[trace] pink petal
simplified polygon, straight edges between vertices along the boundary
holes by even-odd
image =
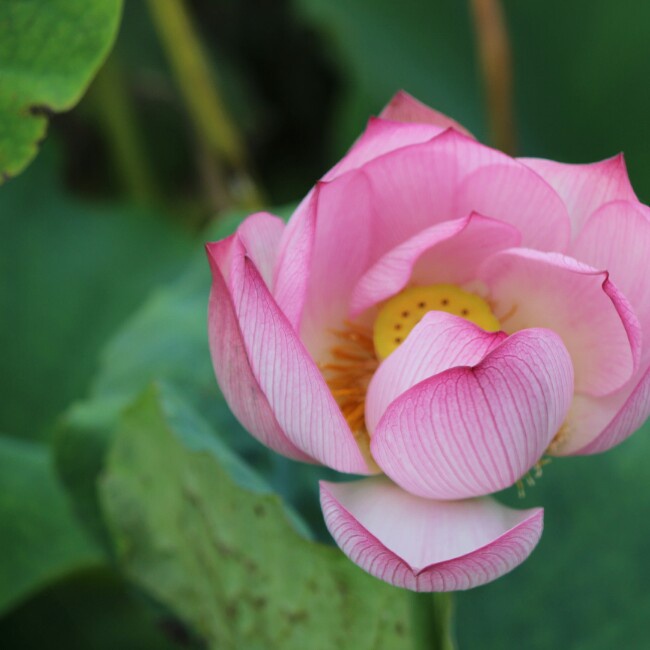
[[[449,283],[461,285],[474,279],[479,264],[492,254],[502,249],[517,245],[520,239],[519,231],[507,224],[472,213],[465,218],[442,222],[424,230],[398,245],[383,256],[365,273],[355,287],[350,303],[350,317],[355,318],[369,307],[401,291],[411,280],[418,284]]]
[[[295,330],[299,331],[307,291],[316,225],[316,206],[318,195],[316,187],[305,197],[292,216],[284,231],[278,247],[277,261],[274,269],[273,292],[274,297],[279,307]]]
[[[640,345],[640,330],[638,321],[627,301],[608,278],[608,274],[556,253],[543,253],[526,249],[512,249],[497,253],[486,261],[478,276],[489,286],[496,315],[505,331],[512,332],[531,327],[545,327],[555,331],[561,336],[573,359],[577,391],[597,396],[613,392],[629,380],[639,361]]]
[[[323,359],[332,343],[328,333],[332,328],[339,328],[347,317],[352,290],[364,272],[386,252],[409,237],[434,224],[456,216],[453,211],[454,190],[459,164],[453,151],[447,151],[456,139],[474,142],[449,130],[433,140],[438,144],[431,143],[412,145],[390,152],[368,163],[360,170],[349,171],[331,181],[318,183],[310,199],[304,201],[291,219],[282,238],[275,279],[275,294],[283,311],[288,314],[294,327],[300,326],[301,337],[312,355],[318,359]],[[473,159],[467,164],[479,164],[481,160]]]
[[[379,117],[389,120],[393,120],[399,122],[431,124],[445,129],[450,127],[463,134],[469,137],[474,137],[470,132],[453,119],[429,107],[401,89],[395,95],[381,113]]]
[[[587,219],[593,212],[606,203],[616,200],[636,201],[636,197],[629,180],[623,156],[621,154],[606,160],[590,164],[567,164],[541,159],[519,159],[526,165],[537,172],[555,189],[566,204],[571,219],[573,236],[577,235],[582,229]]]
[[[339,328],[347,317],[349,300],[354,285],[369,264],[373,213],[370,203],[370,192],[362,174],[359,178],[354,172],[327,183],[319,183],[316,188],[312,207],[315,231],[300,331],[302,339],[314,358],[323,359],[333,342],[329,333],[332,328]],[[298,256],[302,252],[293,246],[292,251]]]
[[[236,235],[231,239],[208,246],[215,281],[210,316],[210,341],[217,377],[233,411],[238,416],[249,408],[245,401],[258,397],[256,390],[250,390],[253,379],[268,403],[270,409],[284,435],[302,453],[340,471],[365,474],[370,471],[345,420],[314,361],[310,358],[293,329],[274,301],[240,238]],[[237,363],[223,366],[228,345],[237,348]],[[223,308],[225,287],[228,287],[234,314]],[[251,373],[242,373],[238,389],[238,373],[245,365],[245,356]],[[239,334],[234,336],[232,323],[227,323],[227,317],[237,321]],[[264,434],[265,440],[271,440],[271,435]],[[233,335],[229,340],[223,331]],[[221,265],[229,261],[229,269]]]
[[[631,303],[646,333],[650,336],[650,283],[640,281],[639,274],[646,269],[650,258],[650,209],[637,202],[616,201],[604,205],[591,215],[572,247],[572,256],[594,267],[606,269],[613,281]]]
[[[613,395],[598,399],[582,396],[576,396],[567,420],[566,436],[554,454],[559,455],[579,455],[600,453],[618,445],[640,428],[650,415],[650,366],[637,373],[630,383],[630,388],[624,389]]]
[[[450,129],[424,143],[411,144],[384,154],[366,163],[362,168],[349,171],[330,181],[319,183],[310,198],[304,201],[290,221],[283,236],[276,274],[274,291],[281,307],[296,328],[300,324],[301,335],[312,355],[321,358],[329,342],[325,333],[332,327],[338,327],[347,316],[352,289],[363,273],[394,247],[423,230],[443,221],[467,217],[469,212],[459,212],[457,190],[464,178],[483,166],[501,163],[522,167],[517,162]],[[410,125],[396,125],[404,129]]]
[[[237,233],[268,287],[271,286],[274,267],[279,248],[280,241],[285,227],[284,222],[279,218],[269,213],[261,212],[252,215],[245,219],[237,229]]]
[[[450,129],[429,141],[390,152],[367,163],[360,169],[369,184],[372,205],[376,214],[373,236],[377,253],[381,254],[424,229],[446,220],[465,217],[473,211],[511,224],[522,232],[523,241],[548,249],[564,248],[568,241],[569,219],[564,205],[553,189],[542,178],[522,164],[495,150],[480,144]],[[356,186],[351,182],[350,191]]]
[[[366,163],[362,168],[335,179],[330,186],[346,182],[345,196],[337,200],[339,212],[334,218],[338,223],[331,233],[336,238],[331,247],[350,238],[350,235],[363,235],[365,240],[371,240],[370,260],[372,264],[393,247],[434,224],[469,215],[458,213],[456,192],[458,185],[465,176],[481,166],[504,160],[512,160],[503,155],[449,129],[428,142],[410,145],[387,153]],[[353,233],[349,232],[350,224],[364,216],[368,229],[363,233],[357,228]],[[363,214],[358,201],[362,197],[368,217]]]
[[[482,167],[466,177],[457,191],[459,214],[474,211],[507,222],[518,228],[522,235],[522,245],[542,250],[565,251],[570,239],[570,219],[565,205],[554,189],[538,175],[523,165],[507,161]]]
[[[562,215],[553,206],[554,193],[543,180],[519,163],[450,129],[426,142],[404,146],[366,162],[360,169],[348,171],[331,181],[319,183],[311,198],[303,203],[290,222],[284,234],[276,272],[275,293],[282,309],[296,328],[300,325],[301,335],[312,355],[321,358],[329,343],[326,332],[347,317],[351,291],[361,276],[386,253],[411,237],[440,222],[468,216],[471,212],[458,190],[465,180],[484,166],[510,166],[514,168],[512,180],[523,183],[535,202],[537,213],[515,189],[508,195],[519,202],[519,208],[505,215],[517,229],[536,219],[541,224],[550,223],[550,231],[537,224],[535,231],[552,233],[556,240],[544,243],[549,246],[560,245]],[[495,219],[503,202],[483,181],[477,182],[485,191],[485,207],[493,206]],[[517,213],[523,214],[528,221],[517,220]]]
[[[501,332],[488,333],[467,320],[444,312],[432,311],[425,315],[408,336],[402,345],[383,361],[374,375],[368,388],[366,403],[366,426],[372,434],[390,404],[400,395],[421,381],[450,368],[460,366],[473,366],[479,363],[488,353],[501,343],[507,335]]]
[[[232,299],[216,260],[229,261],[235,236],[216,244],[209,245],[208,256],[213,274],[213,283],[209,301],[208,330],[213,363],[218,382],[229,406],[242,425],[258,440],[275,451],[291,458],[308,462],[314,462],[311,458],[297,448],[282,431],[265,396],[262,392],[248,360],[243,338],[237,319]],[[252,216],[246,222],[245,230],[253,230],[252,226],[259,225],[261,230],[270,225],[268,221]],[[258,246],[262,251],[260,260],[263,264],[270,256],[270,247],[266,248],[260,238]]]
[[[528,557],[540,539],[543,527],[543,510],[538,508],[520,511],[508,508],[489,498],[453,502],[428,500],[408,494],[381,476],[349,483],[321,483],[321,504],[328,529],[343,552],[354,562],[370,574],[393,585],[415,591],[455,591],[469,589],[494,580],[515,568]]]
[[[323,181],[330,181],[348,171],[360,168],[367,162],[387,153],[410,145],[429,141],[444,131],[444,129],[430,124],[409,124],[390,121],[386,119],[370,118],[364,132],[353,145],[345,156],[323,177]]]
[[[412,494],[439,499],[454,499],[485,495],[510,486],[523,476],[540,458],[564,421],[573,395],[573,375],[570,357],[559,337],[549,330],[532,329],[518,332],[504,341],[475,366],[452,368],[416,384],[391,403],[380,420],[371,439],[371,453],[381,469],[400,486]]]

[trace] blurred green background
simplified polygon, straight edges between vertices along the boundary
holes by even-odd
[[[306,535],[328,542],[317,503],[316,481],[332,474],[270,455],[238,427],[218,393],[207,352],[205,317],[209,275],[201,244],[229,233],[256,201],[284,217],[400,87],[464,124],[483,141],[489,141],[483,89],[469,4],[458,0],[187,0],[126,0],[121,16],[119,0],[7,1],[0,9],[0,158],[9,179],[0,189],[0,387],[0,645],[4,648],[400,648],[411,646],[406,595],[372,580],[328,546],[304,541]],[[545,535],[529,561],[503,580],[458,596],[455,627],[459,648],[604,650],[647,647],[650,610],[650,472],[650,427],[604,456],[553,461],[523,500],[510,491],[502,497],[515,507],[545,506]],[[650,201],[650,4],[629,0],[507,0],[503,2],[512,43],[518,154],[574,162],[591,162],[623,151],[639,199]],[[177,20],[166,33],[160,7],[184,6],[206,61],[209,84],[178,74],[173,58],[191,47]],[[188,96],[205,97],[216,90],[235,128],[212,133],[188,103]],[[36,159],[24,170],[31,143],[41,139],[46,116],[51,124]],[[23,12],[26,4],[39,11],[39,22]],[[21,99],[38,110],[13,110]],[[273,492],[293,508],[287,516]],[[61,62],[55,76],[46,69]]]

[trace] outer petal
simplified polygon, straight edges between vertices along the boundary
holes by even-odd
[[[314,462],[311,458],[298,449],[286,436],[279,425],[265,396],[262,392],[248,360],[242,334],[237,319],[232,299],[225,280],[214,257],[208,254],[213,273],[213,282],[209,305],[208,327],[210,344],[215,371],[219,384],[229,406],[243,426],[261,442],[275,451],[291,458],[308,462]],[[240,227],[258,248],[251,250],[251,255],[263,267],[267,267],[273,254],[272,243],[277,240],[277,230],[285,225],[279,219],[265,215],[252,215]],[[219,260],[225,265],[229,264],[233,244],[236,235],[216,245]],[[258,237],[251,236],[257,231]]]
[[[471,133],[456,121],[433,109],[416,99],[407,92],[400,90],[395,95],[381,113],[380,117],[388,120],[392,120],[400,122],[408,122],[430,124],[438,126],[443,130],[450,127],[463,134],[469,137],[474,137]]]
[[[318,369],[270,294],[241,239],[236,235],[232,239],[207,246],[215,279],[210,318],[210,341],[218,380],[238,416],[246,411],[246,394],[242,385],[237,393],[233,388],[237,381],[236,373],[244,364],[242,356],[246,357],[251,372],[243,377],[246,386],[252,386],[251,375],[266,399],[279,427],[290,442],[304,454],[340,471],[355,473],[369,473],[368,467],[341,412]],[[225,319],[236,320],[240,334],[229,341],[221,332]],[[227,344],[237,349],[238,364],[223,367]],[[227,286],[234,314],[223,310],[223,292]],[[233,334],[232,321],[226,331]],[[254,385],[251,396],[258,396]]]
[[[567,164],[541,159],[519,159],[525,164],[543,177],[558,193],[566,204],[572,223],[572,232],[575,237],[581,230],[590,214],[606,203],[616,200],[636,201],[636,197],[629,180],[623,156],[623,154],[603,161],[590,164]]]
[[[269,213],[261,212],[252,215],[243,221],[237,230],[237,235],[246,249],[247,253],[254,263],[266,285],[271,287],[274,266],[276,262],[280,242],[285,226],[284,222],[279,218]]]
[[[419,383],[392,402],[379,422],[371,440],[371,452],[378,465],[400,486],[413,494],[438,499],[454,499],[485,495],[510,486],[523,476],[540,458],[564,421],[573,395],[573,375],[570,357],[559,337],[548,330],[532,329],[518,332],[507,339],[475,366],[452,368]]]
[[[650,282],[640,281],[639,274],[646,269],[650,258],[650,209],[638,202],[616,201],[604,205],[591,216],[572,247],[572,255],[577,259],[597,268],[607,269],[612,279],[630,302],[634,309],[646,333],[650,336]]]
[[[393,585],[416,591],[455,591],[469,589],[489,582],[512,570],[527,558],[538,542],[543,528],[543,510],[537,508],[521,511],[510,509],[489,498],[452,502],[427,500],[408,494],[384,478],[373,478],[350,483],[321,483],[321,503],[326,523],[337,544],[350,559],[370,574]]]
[[[599,271],[560,254],[542,253],[526,249],[513,249],[497,253],[488,260],[478,274],[490,289],[495,311],[505,331],[512,332],[531,327],[546,327],[560,334],[572,357],[575,370],[577,391],[593,395],[605,395],[616,390],[629,380],[638,363],[640,350],[640,330],[638,321],[627,301],[609,279],[607,272]]]
[[[412,280],[419,284],[442,283],[463,284],[475,279],[477,269],[482,261],[499,250],[519,245],[520,233],[510,225],[472,213],[464,218],[440,223],[424,230],[392,249],[376,262],[362,277],[354,289],[350,307],[350,317],[354,318],[371,306],[399,292]]]
[[[411,332],[403,344],[384,361],[375,373],[368,388],[366,403],[366,423],[368,430],[372,433],[389,405],[400,395],[423,380],[453,367],[462,366],[475,366],[508,336],[501,332],[488,333],[465,319],[443,312],[432,311],[425,315]]]
[[[623,390],[614,395],[599,399],[590,398],[583,396],[576,396],[568,418],[565,436],[558,441],[557,448],[552,451],[555,455],[563,455],[595,454],[605,451],[619,444],[640,428],[650,415],[650,368],[646,368],[631,382],[632,390]]]
[[[366,129],[353,145],[345,156],[323,177],[323,181],[330,181],[348,171],[362,167],[365,163],[389,152],[414,144],[426,142],[443,132],[446,129],[430,124],[409,124],[372,117],[368,122]]]

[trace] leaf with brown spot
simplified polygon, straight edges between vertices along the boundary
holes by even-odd
[[[365,574],[334,547],[312,542],[297,530],[295,518],[265,484],[225,448],[202,421],[168,389],[150,389],[126,411],[116,433],[101,486],[101,499],[124,571],[138,585],[192,626],[211,648],[260,650],[269,648],[335,650],[396,650],[412,644],[408,593],[389,586]],[[261,507],[267,515],[258,516]]]

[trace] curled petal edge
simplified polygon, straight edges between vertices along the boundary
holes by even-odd
[[[392,585],[418,592],[437,592],[467,590],[490,582],[513,570],[529,556],[536,546],[543,531],[543,509],[539,508],[518,512],[519,520],[487,543],[461,555],[416,568],[386,545],[343,505],[334,493],[337,487],[350,484],[333,484],[321,481],[320,485],[321,505],[327,526],[337,544],[348,558],[369,574]],[[395,520],[388,511],[387,516],[394,525],[407,526],[408,522]],[[382,479],[365,479],[361,482],[377,481]],[[422,500],[404,493],[407,498]],[[396,517],[403,517],[403,513],[395,512]],[[497,503],[488,498],[482,501]],[[498,504],[502,508],[507,511],[512,510]]]

